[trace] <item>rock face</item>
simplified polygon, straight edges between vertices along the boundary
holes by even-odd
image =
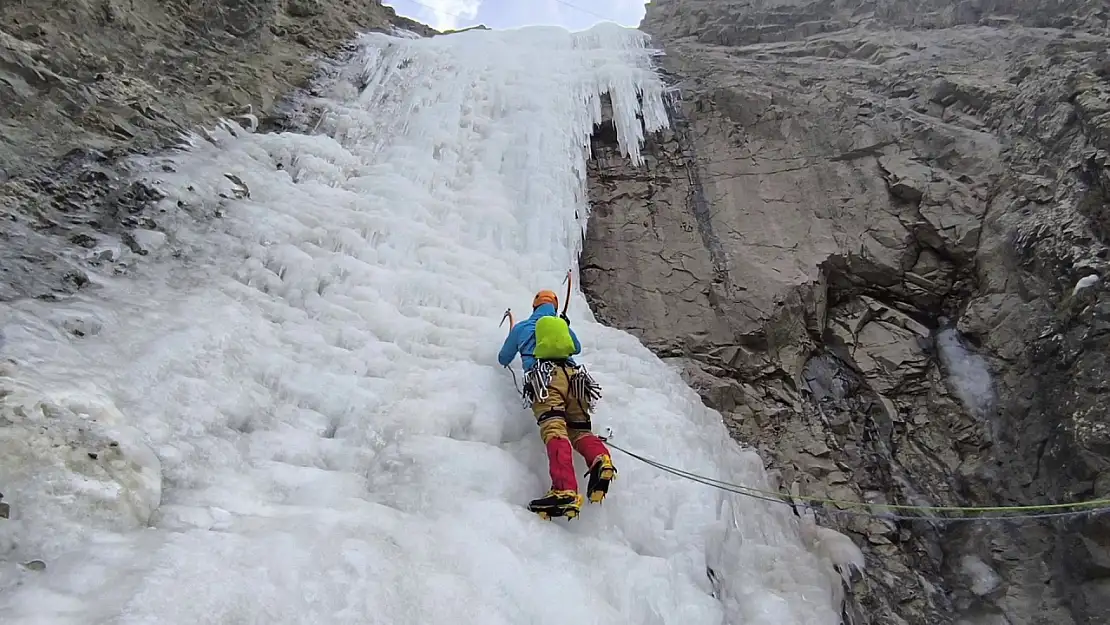
[[[0,11],[0,217],[0,302],[24,296],[53,297],[80,289],[88,280],[81,267],[89,262],[103,263],[114,245],[142,255],[143,246],[131,235],[137,229],[157,231],[157,217],[143,214],[141,206],[151,199],[150,190],[129,186],[121,174],[125,155],[167,147],[186,133],[216,122],[217,118],[252,114],[243,123],[272,127],[282,122],[284,97],[305,84],[316,68],[313,60],[334,56],[358,32],[399,27],[424,36],[435,31],[397,15],[378,0],[213,0],[204,2],[137,0],[5,0]],[[58,241],[67,242],[74,253],[58,255]]]
[[[1110,254],[1110,13],[1101,1],[998,1],[654,0],[642,26],[667,53],[661,63],[677,89],[671,112],[673,129],[653,138],[645,168],[624,165],[607,124],[596,132],[589,190],[593,210],[581,265],[583,286],[601,320],[629,330],[684,371],[709,405],[721,411],[738,440],[757,447],[786,490],[817,498],[922,505],[1011,505],[1082,501],[1110,496],[1110,297],[1102,285]],[[867,571],[855,579],[845,617],[856,623],[1061,625],[1102,623],[1110,610],[1110,515],[1015,522],[902,521],[846,515],[836,507],[819,506],[822,522],[851,535],[867,555]]]

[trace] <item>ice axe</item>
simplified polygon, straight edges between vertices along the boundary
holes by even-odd
[[[511,307],[506,309],[498,326],[502,327],[507,319],[509,322],[509,329],[510,335],[515,324],[511,311]],[[509,365],[505,365],[505,369],[509,370],[512,376],[514,388],[516,388],[523,395],[523,388],[518,387],[516,375],[515,373]]]
[[[567,285],[566,294],[561,315],[565,318],[569,304],[572,287],[572,270],[568,270],[563,282]]]

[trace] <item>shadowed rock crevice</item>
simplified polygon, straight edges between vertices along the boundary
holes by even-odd
[[[644,26],[664,48],[663,66],[678,92],[671,104],[672,129],[650,139],[644,168],[628,167],[606,141],[595,140],[588,192],[593,211],[583,257],[583,287],[600,319],[629,330],[678,367],[739,440],[758,448],[784,491],[823,499],[927,505],[1013,505],[1077,501],[1110,495],[1110,413],[1107,409],[1107,299],[1101,280],[1107,270],[1110,100],[1106,11],[1098,2],[821,2],[730,3],[719,0],[658,0],[649,5]],[[816,508],[822,523],[844,531],[865,551],[868,569],[854,581],[846,613],[858,623],[1097,624],[1110,605],[1104,562],[1110,561],[1110,530],[1105,516],[982,525],[847,516],[835,505]]]

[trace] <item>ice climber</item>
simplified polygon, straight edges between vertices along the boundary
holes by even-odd
[[[541,290],[534,297],[532,315],[512,327],[499,353],[499,364],[508,367],[519,352],[524,373],[523,393],[537,420],[548,457],[551,487],[546,495],[530,502],[529,509],[544,518],[559,516],[576,517],[580,511],[582,503],[574,468],[572,448],[582,455],[589,467],[587,493],[591,502],[600,503],[608,492],[609,482],[617,476],[609,451],[600,438],[592,433],[590,412],[600,395],[600,388],[582,365],[576,363],[572,356],[581,353],[581,346],[566,317],[557,313],[558,296],[550,290]]]

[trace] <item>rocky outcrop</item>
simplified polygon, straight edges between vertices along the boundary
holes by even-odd
[[[10,379],[12,366],[0,364],[0,396],[4,400],[0,416],[0,473],[16,510],[0,529],[0,589],[13,581],[16,561],[32,555],[52,557],[74,546],[92,530],[124,531],[145,528],[161,502],[163,474],[160,459],[144,440],[144,433],[129,423],[129,419],[110,403],[98,398],[68,396],[44,398],[38,389],[24,389]],[[32,500],[33,505],[19,505]]]
[[[126,270],[118,252],[143,254],[142,240],[158,230],[157,217],[141,214],[153,191],[126,184],[121,160],[129,154],[152,151],[174,144],[185,133],[216,122],[217,118],[247,115],[242,122],[265,129],[282,124],[286,96],[302,86],[317,69],[316,62],[340,53],[357,32],[400,28],[425,36],[435,31],[397,15],[378,0],[216,0],[205,2],[134,0],[76,0],[64,2],[24,0],[4,2],[0,15],[0,209],[5,226],[0,229],[0,301],[24,297],[53,297],[80,289],[89,281],[81,268],[91,262]],[[58,254],[59,241],[72,253]]]
[[[1102,286],[1110,256],[1110,42],[1104,3],[1092,1],[898,2],[655,0],[642,26],[666,49],[662,65],[675,86],[671,130],[652,138],[644,168],[622,163],[607,125],[596,132],[590,176],[591,221],[581,264],[583,287],[600,319],[629,330],[681,369],[709,405],[720,410],[737,438],[758,448],[786,491],[823,499],[939,505],[1013,505],[1087,500],[1110,495],[1110,416],[1105,379],[1110,359],[1110,297]],[[820,505],[821,522],[850,534],[867,554],[867,571],[855,580],[847,616],[856,623],[1081,624],[1102,622],[1110,606],[1110,515],[1021,522],[960,523],[860,517]]]

